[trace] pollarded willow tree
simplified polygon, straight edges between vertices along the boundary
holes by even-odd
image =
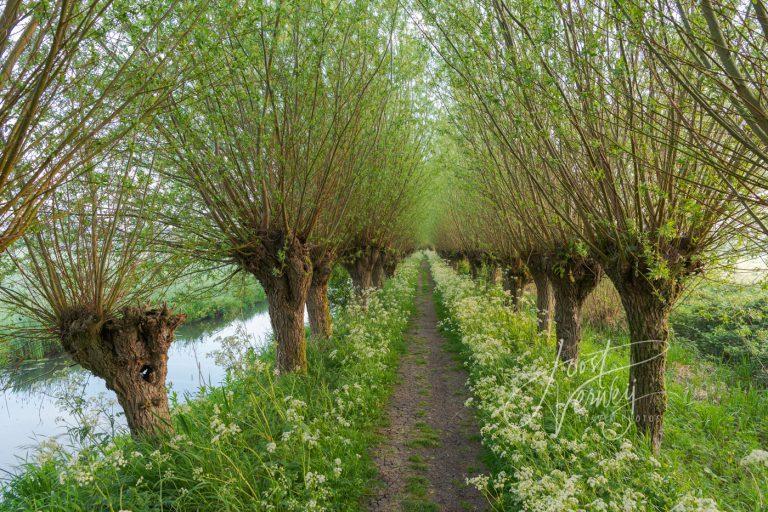
[[[552,186],[569,194],[570,200],[561,204],[562,194],[541,195],[565,223],[577,216],[581,224],[571,232],[582,240],[616,286],[627,314],[631,340],[629,390],[633,417],[639,431],[648,435],[655,450],[661,445],[666,398],[664,371],[669,338],[668,315],[690,277],[702,272],[745,221],[743,208],[735,192],[722,185],[723,161],[703,156],[731,147],[729,166],[746,166],[728,132],[711,118],[690,93],[647,53],[644,44],[618,23],[615,3],[595,0],[583,3],[556,1],[529,3],[513,1],[475,2],[441,5],[438,11],[427,9],[425,19],[446,61],[475,99],[479,109],[511,155],[515,145],[506,134],[509,126],[521,128],[512,132],[539,157],[545,168],[519,167],[543,192]]]
[[[168,149],[167,173],[190,194],[189,215],[176,220],[179,234],[186,234],[188,249],[209,261],[233,263],[256,277],[265,290],[277,346],[277,365],[280,371],[304,370],[307,364],[303,315],[312,279],[311,249],[332,240],[349,205],[340,199],[356,187],[357,157],[368,151],[360,137],[369,132],[379,110],[369,101],[382,95],[371,92],[386,82],[380,79],[390,54],[391,33],[398,15],[394,1],[342,2],[331,4],[311,2],[244,3],[227,1],[211,7],[207,26],[194,33],[194,42],[184,49],[184,57],[202,68],[185,79],[185,87],[172,97],[176,107],[169,115],[158,117],[157,129]],[[321,239],[316,239],[320,222],[324,225]]]
[[[473,161],[472,168],[466,174],[467,187],[482,198],[472,201],[479,210],[474,216],[478,218],[471,232],[483,233],[488,252],[497,261],[504,261],[520,275],[522,271],[516,268],[521,265],[532,272],[537,286],[537,305],[540,331],[548,331],[549,303],[549,287],[551,283],[555,301],[554,314],[556,329],[556,352],[564,362],[575,363],[578,357],[581,334],[581,310],[583,303],[602,277],[602,268],[574,231],[583,229],[579,218],[568,205],[570,199],[568,194],[557,186],[555,180],[533,181],[529,173],[533,169],[544,176],[548,170],[535,149],[524,141],[523,133],[514,133],[522,124],[509,123],[506,132],[509,145],[499,141],[492,127],[486,124],[483,116],[475,116],[476,108],[462,108],[460,98],[454,98],[462,120],[456,123],[457,128],[465,131],[463,139],[467,145],[468,161]],[[549,206],[551,200],[562,206],[558,213]],[[451,88],[457,93],[462,84],[458,83]]]
[[[602,269],[573,232],[580,222],[574,215],[566,222],[550,208],[545,197],[560,196],[557,201],[565,205],[570,199],[551,182],[545,191],[521,168],[545,168],[535,151],[515,136],[516,125],[510,125],[506,132],[512,147],[500,143],[491,127],[484,125],[484,117],[474,115],[478,108],[458,96],[462,83],[453,83],[455,129],[461,132],[460,140],[466,154],[463,165],[467,167],[461,174],[465,198],[453,215],[472,239],[481,245],[482,251],[490,265],[503,264],[512,283],[512,293],[518,298],[530,270],[535,279],[537,291],[537,308],[540,332],[549,332],[550,302],[550,282],[555,295],[556,351],[564,362],[573,363],[577,360],[581,335],[581,309],[584,301],[602,277]]]
[[[152,174],[153,161],[141,162],[131,144],[101,162],[98,170],[90,170],[60,186],[39,209],[39,225],[27,233],[8,253],[13,258],[17,274],[0,288],[0,295],[8,305],[29,322],[6,328],[7,334],[22,338],[49,339],[60,344],[73,360],[105,381],[107,388],[115,392],[132,434],[138,437],[155,436],[171,429],[166,381],[168,353],[176,328],[184,321],[184,315],[173,313],[165,304],[148,306],[154,294],[169,282],[169,256],[156,252],[168,230],[151,220],[162,206],[160,185]]]
[[[324,210],[320,215],[310,251],[313,268],[307,304],[307,311],[312,335],[328,338],[333,330],[327,287],[333,267],[340,259],[345,263],[359,289],[382,286],[385,276],[392,273],[408,242],[412,242],[412,230],[402,221],[410,215],[409,200],[413,203],[414,187],[418,186],[418,180],[402,179],[404,172],[408,177],[420,167],[420,139],[411,135],[418,132],[418,121],[412,101],[418,90],[424,59],[418,53],[413,39],[404,28],[404,19],[397,18],[391,32],[398,35],[390,41],[385,68],[367,88],[361,115],[367,116],[359,128],[359,134],[354,138],[347,136],[345,144],[351,148],[349,154],[340,164],[353,168],[345,173],[349,178],[347,186],[338,190],[332,202],[342,206]],[[352,245],[361,238],[361,226],[382,215],[377,221],[385,221],[388,231],[379,230],[380,236],[375,243],[363,248],[356,246],[354,254],[365,255],[356,262],[367,262],[371,267],[351,264]],[[380,199],[389,197],[393,199],[392,207],[388,207]]]
[[[166,1],[116,2],[112,0],[64,0],[53,2],[6,0],[0,13],[0,252],[4,251],[38,219],[37,213],[57,185],[86,168],[90,161],[112,148],[162,105],[163,92],[174,86],[176,81],[161,83],[156,76],[168,71],[171,63],[169,59],[191,25],[195,22],[200,9],[188,2]]]

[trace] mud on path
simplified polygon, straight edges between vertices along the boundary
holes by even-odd
[[[416,309],[407,338],[408,346],[399,368],[398,381],[386,413],[387,426],[379,430],[383,440],[374,453],[381,481],[368,505],[368,510],[374,512],[483,511],[490,510],[480,492],[465,483],[467,478],[484,471],[480,458],[481,448],[473,412],[463,405],[469,395],[466,385],[466,372],[447,349],[446,341],[438,329],[433,293],[434,285],[425,260],[422,266],[416,302]]]

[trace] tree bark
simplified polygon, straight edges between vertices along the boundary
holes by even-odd
[[[578,358],[581,335],[581,311],[584,301],[597,285],[602,275],[602,271],[596,263],[590,260],[571,261],[562,264],[557,270],[550,273],[549,277],[555,300],[556,350],[558,355],[563,362],[570,364],[575,363]]]
[[[310,330],[313,337],[328,338],[332,335],[332,323],[328,293],[328,284],[330,279],[332,266],[314,266],[307,302],[307,310],[309,318]]]
[[[261,247],[254,253],[239,253],[235,255],[238,262],[258,279],[266,293],[271,324],[276,343],[277,368],[281,372],[306,371],[307,367],[304,313],[312,276],[312,266],[307,245],[295,237],[279,232],[260,237]]]
[[[382,288],[384,284],[385,278],[385,274],[383,258],[385,257],[381,253],[373,267],[372,272],[372,284],[377,288]]]
[[[481,271],[481,267],[482,263],[478,258],[470,256],[468,259],[470,270],[470,277],[474,280],[478,279]]]
[[[172,430],[166,385],[168,350],[173,341],[176,328],[184,321],[185,316],[173,314],[166,306],[156,309],[126,308],[119,318],[101,322],[93,315],[76,312],[62,325],[61,332],[62,345],[75,361],[105,381],[107,388],[114,391],[125,414],[129,429],[134,437],[140,438],[153,437]]]
[[[520,311],[520,303],[526,283],[526,276],[515,272],[507,268],[503,273],[503,287],[505,291],[509,292],[512,306],[515,311]]]
[[[351,277],[357,293],[361,296],[364,291],[373,287],[373,272],[379,258],[379,252],[371,247],[364,247],[353,256],[346,261],[344,265]]]
[[[303,282],[298,285],[306,289],[302,297],[291,291],[292,285],[286,280],[280,280],[265,287],[271,324],[276,341],[277,368],[282,372],[305,371],[307,367],[305,331],[304,326],[304,310],[309,287],[309,279]]]
[[[384,260],[383,268],[385,277],[389,278],[393,277],[397,267],[398,263],[399,257],[392,254],[387,254]]]
[[[652,448],[655,453],[659,451],[663,436],[663,417],[666,409],[667,401],[665,382],[666,357],[669,339],[669,313],[678,293],[676,289],[664,290],[660,289],[657,283],[651,284],[643,281],[643,277],[628,279],[617,278],[611,277],[619,293],[627,318],[631,341],[628,395],[632,405],[632,412],[638,430],[650,438]]]
[[[552,295],[550,284],[546,273],[537,269],[531,269],[532,277],[536,287],[536,302],[538,325],[538,329],[540,333],[548,333],[551,327]]]
[[[359,294],[372,286],[372,270],[363,265],[355,262],[344,265],[351,277],[355,291]]]
[[[497,285],[502,284],[502,272],[501,267],[497,264],[488,264],[488,271],[489,275],[488,277],[490,285]]]

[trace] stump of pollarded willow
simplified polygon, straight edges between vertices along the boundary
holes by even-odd
[[[175,329],[185,320],[185,315],[175,314],[165,306],[158,308],[126,308],[113,317],[103,320],[88,312],[74,310],[65,316],[61,329],[61,339],[63,347],[76,362],[105,381],[107,388],[114,391],[123,410],[131,433],[137,437],[154,436],[171,429],[170,415],[166,385],[168,351],[174,339]]]

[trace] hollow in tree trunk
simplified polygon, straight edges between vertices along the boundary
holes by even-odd
[[[307,367],[304,313],[312,276],[312,265],[306,244],[294,236],[277,231],[260,236],[258,249],[247,252],[243,248],[235,254],[236,261],[258,279],[265,291],[268,303],[268,309],[276,343],[276,351],[277,367],[280,372],[305,371]]]
[[[72,359],[105,381],[107,388],[114,391],[123,410],[132,435],[138,438],[153,437],[172,430],[166,385],[168,350],[173,341],[176,328],[183,322],[186,316],[173,314],[166,306],[157,309],[125,308],[118,317],[102,323],[93,315],[74,310],[62,324],[61,333],[62,345]]]
[[[328,293],[328,285],[332,271],[332,258],[315,258],[313,254],[313,268],[312,277],[307,302],[307,310],[309,318],[310,330],[313,337],[329,338],[332,333],[332,323]]]
[[[552,288],[555,301],[556,348],[557,354],[564,363],[574,364],[578,358],[581,335],[581,311],[584,301],[597,285],[602,275],[602,271],[597,263],[590,260],[580,260],[576,261],[570,260],[548,275]]]

